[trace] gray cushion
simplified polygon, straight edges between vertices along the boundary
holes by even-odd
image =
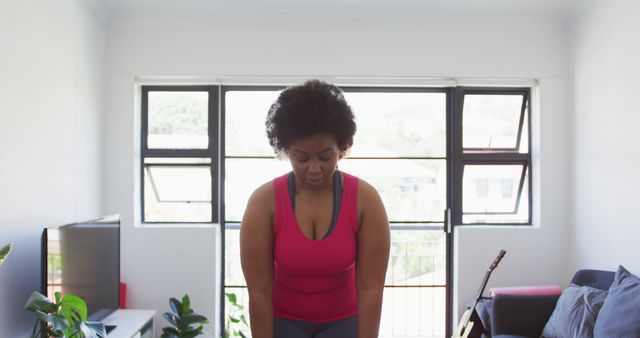
[[[640,337],[640,279],[628,271],[620,265],[614,277],[613,282],[609,290],[609,294],[605,301],[597,318],[594,330],[594,336],[600,338],[613,337],[617,338],[632,337]]]
[[[562,293],[552,314],[545,326],[542,333],[542,337],[555,338],[567,337],[584,338],[589,338],[593,337],[594,326],[599,312],[607,296],[607,291],[602,290],[586,286],[581,286],[570,284]]]

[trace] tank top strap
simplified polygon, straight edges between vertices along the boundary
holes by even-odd
[[[288,173],[274,179],[273,181],[275,197],[275,212],[273,226],[273,231],[274,235],[278,234],[282,229],[280,229],[285,222],[287,215],[287,208],[289,207],[289,203],[288,181],[287,183]]]
[[[358,219],[358,191],[359,181],[358,177],[342,172],[344,178],[343,197],[343,201],[345,209],[344,211],[346,216],[348,217],[348,222],[351,226],[354,233],[358,231],[359,226]]]

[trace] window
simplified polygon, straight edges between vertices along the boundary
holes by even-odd
[[[206,223],[217,222],[219,217],[218,196],[218,114],[218,100],[217,87],[207,86],[143,86],[142,90],[141,175],[142,223]]]
[[[526,88],[359,88],[343,87],[346,99],[353,108],[358,128],[350,155],[340,162],[340,169],[365,179],[377,188],[386,206],[392,230],[392,241],[380,334],[385,337],[444,336],[447,298],[447,239],[445,233],[445,209],[450,208],[452,224],[531,224],[530,90]],[[288,161],[276,160],[265,134],[266,113],[283,87],[251,86],[142,86],[142,131],[141,168],[143,223],[221,223],[223,246],[223,292],[235,292],[239,304],[247,304],[246,286],[240,267],[238,238],[240,222],[249,196],[257,186],[291,170]]]
[[[531,224],[532,220],[531,172],[530,131],[530,90],[526,88],[503,88],[499,89],[473,88],[457,88],[453,91],[452,132],[453,137],[451,142],[453,182],[452,220],[454,224]]]

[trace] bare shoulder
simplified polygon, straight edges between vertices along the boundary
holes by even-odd
[[[270,205],[274,205],[275,197],[273,182],[274,181],[270,181],[263,184],[256,189],[252,194],[249,200],[249,204],[256,203],[264,207]]]
[[[361,225],[364,223],[374,219],[386,224],[387,220],[386,211],[382,200],[377,190],[371,184],[364,180],[359,179],[358,192],[358,207],[359,221]]]
[[[243,217],[242,226],[258,226],[266,222],[270,223],[275,211],[275,200],[273,182],[269,181],[258,187],[251,195],[248,201]]]
[[[380,199],[380,196],[377,190],[371,184],[364,180],[359,178],[358,193],[358,197],[359,201],[362,207],[366,207]]]

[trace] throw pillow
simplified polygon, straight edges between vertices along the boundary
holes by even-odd
[[[597,316],[607,296],[607,291],[602,290],[586,286],[581,286],[570,284],[562,293],[550,318],[543,329],[542,337],[551,338],[572,337],[589,338],[593,337],[593,331]]]
[[[640,337],[640,279],[626,270],[623,266],[619,266],[611,286],[609,290],[609,294],[604,303],[595,324],[594,333],[596,337],[613,337],[617,338],[632,337]]]

